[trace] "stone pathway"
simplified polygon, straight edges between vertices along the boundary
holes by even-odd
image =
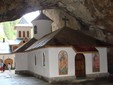
[[[41,80],[38,79],[34,77],[28,76],[18,75],[13,72],[15,71],[8,72],[10,71],[4,71],[6,72],[1,73],[3,72],[0,72],[0,85],[113,85],[113,83],[111,83],[104,81],[93,82],[89,82],[74,84],[50,84]]]
[[[25,76],[14,74],[14,71],[8,72],[10,71],[4,71],[6,72],[1,73],[3,72],[0,72],[0,85],[50,85],[48,83],[41,80],[36,79],[35,77],[31,77]]]

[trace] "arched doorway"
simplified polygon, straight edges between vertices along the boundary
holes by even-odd
[[[4,63],[5,63],[7,67],[9,62],[10,63],[12,68],[13,60],[11,58],[7,58]]]
[[[85,58],[83,54],[80,53],[76,55],[75,58],[75,73],[76,77],[85,77],[86,73],[85,75]]]

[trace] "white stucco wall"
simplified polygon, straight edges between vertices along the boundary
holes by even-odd
[[[27,31],[29,31],[29,38],[33,37],[32,36],[32,31],[33,33],[32,26],[16,26],[17,35],[16,33],[17,38],[20,38],[19,35],[19,31],[21,31],[21,38],[24,38],[23,37],[23,30],[25,33],[25,37],[27,37]]]
[[[100,72],[103,73],[107,73],[108,71],[107,56],[107,48],[102,47],[104,48],[98,48],[100,47],[97,48],[100,54]]]
[[[107,59],[107,48],[103,48],[105,47],[101,48],[103,47],[97,47],[98,53],[99,51],[100,59],[99,57],[100,63],[100,71],[98,72],[93,72],[92,67],[93,69],[92,64],[92,53],[90,54],[86,54],[88,53],[84,54],[85,56],[85,60],[86,66],[85,64],[86,68],[86,74],[92,74],[103,73],[107,73],[108,72]]]
[[[75,76],[75,68],[76,70],[75,65],[75,55],[76,55],[75,51],[70,47],[59,48],[61,47],[57,48],[59,47],[55,48],[49,48],[49,56],[50,54],[49,58],[50,72],[50,77],[55,77],[70,76]],[[93,72],[92,67],[92,53],[91,52],[89,53],[83,53],[85,57],[85,64],[86,72],[85,70],[86,74],[86,75],[91,74],[105,73],[109,72],[107,70],[107,49],[105,48],[99,48],[98,46],[97,50],[99,51],[100,57],[100,71],[98,72]],[[59,75],[58,66],[58,53],[62,50],[63,50],[67,52],[68,54],[68,74],[66,75]]]
[[[50,72],[50,76],[48,77],[58,77],[67,76],[71,76],[75,75],[75,56],[76,54],[74,50],[70,47],[58,47],[54,48],[49,48],[49,56],[50,54],[49,58]],[[61,50],[63,50],[67,52],[68,54],[68,74],[66,75],[59,75],[59,71],[58,67],[59,69],[58,64],[58,55]]]
[[[30,71],[39,75],[47,77],[49,76],[49,65],[48,52],[48,48],[43,49],[45,48],[41,49],[40,49],[33,51],[32,51],[28,53],[29,59],[28,60],[29,64],[28,65],[29,71]],[[43,66],[43,55],[45,56],[45,66]],[[35,60],[35,55],[36,57],[36,61]],[[36,64],[35,66],[35,61],[36,63]],[[43,54],[43,53],[44,53],[45,54]]]
[[[37,34],[34,34],[34,36],[36,39],[40,39],[41,38],[47,34],[52,32],[52,25],[51,27],[52,21],[48,20],[37,20],[39,21],[34,21],[33,24],[33,26],[37,26]]]
[[[85,62],[86,74],[92,74],[92,54],[90,53],[85,53],[87,54],[84,53],[85,58]]]
[[[16,56],[19,56],[15,58],[16,66],[16,70],[28,70],[39,75],[46,77],[60,77],[71,76],[75,76],[75,59],[76,53],[73,49],[72,47],[49,47],[47,48],[43,48],[32,51],[25,53],[17,53]],[[109,72],[107,70],[107,49],[105,48],[99,48],[98,46],[97,50],[99,51],[100,57],[100,72],[93,72],[92,69],[92,55],[91,51],[90,53],[83,53],[85,57],[85,61],[86,75],[91,74],[105,73]],[[68,74],[64,75],[59,75],[58,59],[58,55],[61,50],[62,52],[62,50],[66,51],[68,54]],[[43,56],[45,56],[45,66],[43,66]],[[21,65],[20,63],[21,61]]]
[[[15,70],[21,71],[28,70],[28,58],[27,53],[16,53],[15,56]]]

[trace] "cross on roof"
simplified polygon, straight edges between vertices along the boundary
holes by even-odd
[[[63,18],[61,19],[64,20],[64,25],[66,28],[67,22],[68,21],[70,20],[66,18],[66,16]]]

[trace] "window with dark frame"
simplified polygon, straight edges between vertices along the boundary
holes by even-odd
[[[35,54],[35,65],[37,65],[36,56]]]
[[[25,31],[23,31],[23,37],[25,37]]]
[[[27,37],[29,37],[29,31],[27,31]]]
[[[19,37],[21,37],[21,31],[19,31]]]
[[[37,34],[37,26],[34,26],[34,34]]]
[[[45,54],[43,52],[43,66],[45,66]]]

